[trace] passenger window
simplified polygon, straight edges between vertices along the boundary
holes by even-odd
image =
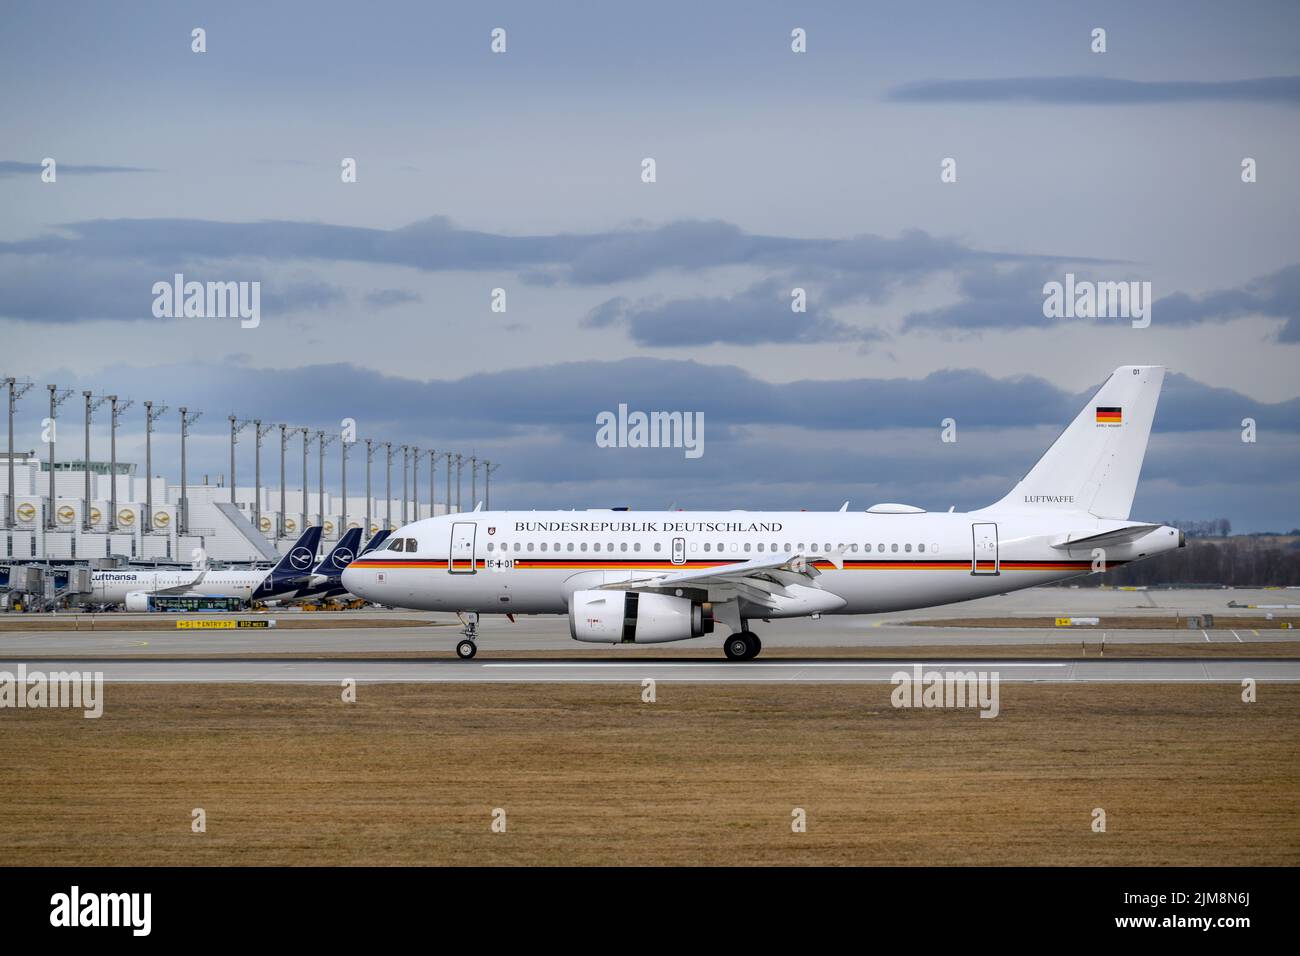
[[[751,545],[747,542],[742,549],[747,553],[751,551]]]
[[[814,553],[818,552],[818,545],[814,542],[810,547],[810,551]]]
[[[890,548],[891,552],[898,552],[899,548],[897,543],[893,543]]]
[[[761,542],[757,544],[757,551],[761,553],[765,551],[765,545]]]
[[[633,545],[633,550],[638,553],[641,549],[641,544],[638,542]]]
[[[487,546],[486,550],[490,552],[494,550],[494,544],[493,542],[489,542],[488,541]]]
[[[626,542],[622,542],[620,545],[620,551],[625,552],[628,550],[628,546]]]
[[[653,547],[654,551],[657,553],[661,551],[661,543],[655,543]]]
[[[529,542],[527,545],[527,551],[531,552],[533,551],[535,546],[533,542]]]
[[[705,552],[711,551],[711,543],[706,542],[703,547]]]
[[[548,546],[546,542],[542,542],[540,545],[540,550],[544,552],[548,550]]]
[[[882,542],[877,545],[877,552],[885,552],[885,546]]]
[[[922,543],[917,546],[918,552],[925,553],[925,545]]]
[[[567,551],[571,552],[575,550],[574,543],[570,542],[567,545]]]
[[[912,545],[909,543],[904,545],[904,550],[909,553],[912,551]]]
[[[588,549],[588,543],[584,542],[580,544],[580,550],[585,553]]]
[[[787,542],[784,546],[784,550],[788,553],[792,551],[792,545]]]

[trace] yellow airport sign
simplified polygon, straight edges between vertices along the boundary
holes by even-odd
[[[176,621],[176,629],[222,629],[269,628],[275,625],[273,620],[226,620],[198,619],[188,620],[182,619]]]

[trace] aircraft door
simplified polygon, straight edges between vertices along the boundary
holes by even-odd
[[[1000,565],[997,526],[995,523],[974,523],[972,527],[973,549],[971,575],[1000,575]]]
[[[453,522],[451,530],[448,572],[453,573],[472,574],[476,572],[475,555],[476,522]]]
[[[681,537],[677,537],[672,540],[672,551],[671,562],[675,565],[683,565],[686,561],[686,552],[685,539]]]

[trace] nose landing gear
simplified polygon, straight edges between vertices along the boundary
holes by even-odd
[[[459,658],[465,660],[471,659],[476,655],[477,649],[475,639],[477,635],[478,617],[477,612],[465,612],[458,614],[464,626],[463,630],[464,638],[456,645],[456,653]]]

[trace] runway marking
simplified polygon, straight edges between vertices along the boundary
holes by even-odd
[[[1238,642],[1240,642],[1244,643],[1240,637],[1235,630],[1231,631],[1231,632]]]
[[[1133,683],[1156,684],[1183,683],[1214,683],[1239,684],[1237,677],[1189,677],[1185,678],[1121,677],[1078,677],[1058,678],[1002,677],[1006,683],[1049,683],[1066,684],[1089,683]],[[267,684],[312,684],[335,685],[337,678],[286,677],[282,678],[238,678],[232,677],[171,679],[167,678],[106,678],[105,683],[164,684],[213,683],[224,684],[262,683]],[[495,678],[397,677],[362,678],[356,680],[363,684],[458,683],[486,683],[521,684],[519,680],[506,677]],[[852,678],[825,678],[816,680],[796,681],[788,677],[748,678],[743,681],[700,677],[683,678],[681,682],[704,683],[815,683],[888,684],[885,680],[863,680]],[[562,678],[538,683],[636,683],[634,678],[592,677],[588,678]],[[1297,678],[1277,677],[1257,677],[1258,682],[1297,683]]]
[[[1207,632],[1204,629],[1202,632],[1204,637],[1205,637],[1206,642],[1210,642],[1210,639]]]
[[[1000,663],[1005,666],[1058,668],[1070,666],[1070,663],[1011,662],[999,660],[935,661],[913,661],[901,658],[896,662],[806,662],[787,663],[778,661],[764,662],[664,662],[642,661],[590,662],[568,663],[556,662],[522,663],[483,663],[481,668],[585,668],[686,667],[690,668],[707,667],[723,667],[731,669],[758,667],[762,668],[785,667],[892,667],[896,669],[920,663],[927,667],[969,667],[975,665],[996,665]]]

